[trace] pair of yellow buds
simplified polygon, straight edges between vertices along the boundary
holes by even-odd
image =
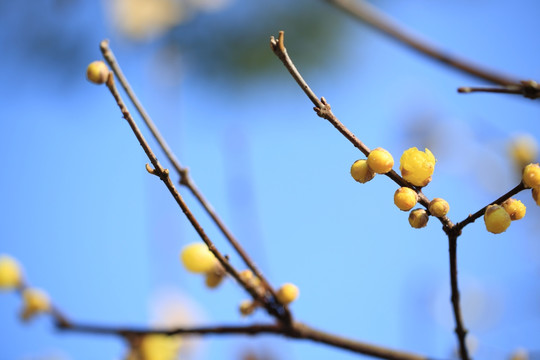
[[[415,147],[405,150],[400,159],[400,171],[403,178],[413,185],[421,187],[426,186],[431,180],[435,165],[436,160],[430,150],[426,148],[424,153]],[[394,160],[391,154],[386,150],[382,148],[376,148],[369,153],[367,159],[361,159],[356,161],[351,167],[351,175],[357,182],[365,183],[373,179],[376,173],[381,174],[385,174],[392,170],[394,164]]]
[[[22,293],[23,305],[20,315],[23,321],[27,321],[34,317],[37,314],[51,311],[51,303],[47,294],[40,289],[25,287],[22,269],[16,259],[8,255],[0,255],[0,290],[20,290]]]
[[[493,204],[487,207],[484,214],[484,222],[488,231],[497,234],[505,232],[510,225],[512,221],[518,220],[524,217],[526,213],[526,207],[521,201],[511,198],[502,203],[501,205]],[[532,196],[536,203],[540,206],[540,200],[539,196],[540,188],[540,165],[531,163],[524,167],[522,174],[522,182],[525,187],[532,188]]]

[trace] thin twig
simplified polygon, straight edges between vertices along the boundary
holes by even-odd
[[[466,343],[466,339],[467,331],[464,325],[461,312],[460,301],[460,296],[458,284],[457,261],[457,239],[459,235],[458,233],[453,233],[448,235],[449,243],[450,271],[451,285],[451,300],[455,322],[456,325],[455,330],[459,345],[459,352],[461,360],[468,360],[470,359]]]
[[[484,215],[487,206],[494,204],[500,205],[505,201],[518,193],[526,189],[525,185],[521,181],[521,183],[494,201],[487,205],[482,208],[473,214],[468,215],[468,217],[462,221],[455,224],[455,228],[460,231],[466,226],[471,223],[472,223],[477,219]]]
[[[446,53],[436,47],[424,41],[403,26],[363,0],[325,0],[329,3],[344,11],[355,18],[377,30],[421,53],[429,57],[449,66],[476,77],[498,85],[514,85],[519,83],[518,80],[495,72],[486,70],[485,68],[465,60]]]
[[[323,96],[319,99],[300,74],[287,52],[284,42],[284,32],[280,30],[278,40],[272,36],[270,42],[271,48],[275,54],[282,62],[293,78],[315,106],[314,109],[318,116],[327,120],[354,146],[360,150],[367,157],[371,150],[350,131],[333,113],[330,105]],[[404,179],[393,170],[385,174],[401,187],[409,187],[415,190],[418,194],[419,198],[418,202],[427,208],[430,201],[420,190],[422,189],[411,184]],[[445,229],[445,231],[453,226],[452,222],[445,216],[438,218]]]
[[[234,279],[240,283],[245,290],[249,292],[254,299],[262,303],[268,313],[283,321],[290,322],[291,320],[285,311],[283,306],[273,299],[269,299],[260,295],[254,288],[247,284],[234,267],[229,262],[217,249],[198,222],[177,190],[170,178],[168,170],[163,168],[157,159],[125,105],[115,85],[113,72],[110,72],[106,84],[114,98],[122,113],[123,117],[128,123],[137,139],[153,166],[153,174],[159,177],[163,182],[195,230],[224,268]]]
[[[512,85],[500,88],[482,87],[462,87],[458,88],[458,93],[469,93],[478,92],[497,93],[514,94],[521,95],[527,98],[531,99],[535,99],[540,98],[540,85],[536,82],[532,80],[522,81],[520,85]]]
[[[108,40],[103,40],[100,45],[100,48],[103,56],[113,71],[143,120],[156,140],[166,156],[180,177],[179,183],[188,188],[212,219],[217,226],[245,263],[262,282],[263,286],[269,291],[271,296],[276,300],[276,294],[269,282],[243,248],[229,230],[210,204],[205,198],[196,186],[189,173],[187,168],[182,166],[153,121],[142,105],[123,73],[119,64],[112,50],[110,49]],[[290,317],[289,310],[284,306],[286,317]]]
[[[290,338],[310,340],[316,342],[362,354],[378,358],[392,360],[428,360],[427,357],[413,353],[405,352],[370,344],[338,336],[314,329],[302,323],[295,322],[289,325],[279,324],[256,324],[244,326],[225,326],[187,327],[171,329],[154,329],[132,328],[112,327],[73,323],[71,325],[58,328],[61,330],[104,335],[117,335],[125,337],[134,336],[142,336],[150,334],[176,335],[189,336],[216,335],[233,335],[238,334],[249,335],[272,334],[279,335]]]

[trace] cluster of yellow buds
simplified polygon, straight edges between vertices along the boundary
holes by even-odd
[[[506,231],[512,221],[520,220],[526,215],[526,207],[521,201],[511,198],[504,201],[501,205],[493,204],[488,206],[485,211],[484,216],[484,220],[486,228],[490,233],[498,234]],[[532,196],[536,203],[540,206],[540,200],[538,195],[540,191],[540,167],[538,163],[535,164],[531,163],[524,167],[522,174],[522,182],[525,187],[532,189]]]
[[[287,305],[291,303],[297,299],[299,295],[299,290],[297,286],[291,283],[284,283],[276,292],[276,297],[279,303],[283,305]],[[240,313],[244,316],[251,315],[260,305],[260,303],[254,300],[243,300],[240,304],[239,309]]]
[[[205,284],[210,288],[214,288],[218,286],[226,276],[226,272],[225,271],[213,253],[209,249],[207,245],[203,243],[193,243],[185,246],[181,251],[180,258],[182,263],[187,270],[193,273],[201,273],[205,275]]]
[[[394,194],[394,203],[401,211],[409,211],[415,207],[418,201],[418,191],[413,187],[424,187],[431,181],[436,161],[434,156],[429,149],[421,151],[414,147],[403,152],[400,161],[400,170],[402,177],[411,185],[398,188]],[[386,150],[381,148],[377,148],[370,152],[367,159],[361,159],[356,161],[351,168],[351,174],[354,179],[359,182],[364,183],[373,179],[376,173],[384,174],[392,170],[394,163],[392,155]],[[409,215],[409,222],[412,227],[417,228],[421,228],[426,226],[430,215],[438,217],[443,217],[449,212],[449,204],[444,199],[438,198],[434,198],[430,203],[428,207],[429,212],[419,208],[411,211]]]

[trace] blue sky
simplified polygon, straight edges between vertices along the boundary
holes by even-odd
[[[182,246],[199,240],[162,184],[143,169],[147,160],[105,88],[89,84],[84,77],[86,65],[99,57],[98,42],[107,37],[136,92],[204,194],[275,285],[290,281],[298,285],[302,296],[290,307],[298,320],[316,327],[364,341],[442,358],[448,357],[455,343],[449,298],[448,245],[439,223],[432,219],[426,229],[414,230],[391,200],[397,186],[381,175],[366,184],[357,184],[349,175],[350,164],[363,156],[329,125],[312,113],[312,105],[285,71],[241,80],[200,75],[189,62],[182,62],[180,77],[170,82],[171,70],[160,66],[155,43],[127,44],[104,17],[101,2],[80,2],[81,13],[66,21],[66,32],[76,25],[92,27],[77,43],[88,58],[59,56],[51,62],[40,62],[7,35],[12,31],[24,31],[22,39],[38,39],[39,28],[3,21],[0,26],[5,53],[0,72],[2,103],[0,115],[3,161],[0,251],[20,259],[30,284],[47,290],[55,303],[74,320],[114,325],[146,325],[156,321],[165,294],[181,303],[180,310],[168,310],[167,317],[194,318],[195,324],[250,324],[238,315],[237,306],[247,295],[230,280],[216,291],[205,289],[202,278],[186,273],[177,259]],[[369,147],[385,147],[398,159],[405,148],[430,146],[438,161],[432,183],[425,190],[427,197],[443,197],[451,204],[450,218],[456,223],[513,187],[518,181],[505,149],[512,134],[527,133],[539,139],[538,102],[511,96],[483,94],[458,95],[456,87],[483,83],[425,59],[344,16],[338,49],[322,69],[311,66],[303,75],[316,93],[327,98],[337,116]],[[502,359],[519,346],[539,351],[540,311],[538,220],[540,213],[527,190],[516,197],[527,205],[527,216],[500,235],[487,234],[481,219],[466,228],[458,243],[459,271],[466,325],[478,342],[477,358]],[[536,60],[540,47],[534,36],[540,5],[532,0],[510,5],[503,1],[439,2],[414,0],[404,3],[383,2],[378,6],[443,48],[524,79],[540,79]],[[117,338],[57,333],[45,317],[26,325],[18,322],[19,298],[4,292],[0,296],[0,359],[120,359],[126,348]],[[278,359],[353,359],[356,355],[317,344],[267,337],[208,337],[198,343],[193,359],[234,359],[246,349],[274,354]],[[191,196],[185,197],[211,238],[237,264],[241,263]],[[15,19],[29,4],[9,5]],[[277,23],[275,31],[260,39],[261,46],[268,47],[268,38],[280,30]],[[270,320],[262,313],[254,316],[253,321]],[[55,11],[43,14],[55,22]],[[294,61],[296,49],[288,49]]]

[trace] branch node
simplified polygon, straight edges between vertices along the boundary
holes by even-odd
[[[109,40],[107,39],[105,39],[100,42],[100,49],[102,53],[109,51]]]
[[[331,113],[331,107],[328,103],[324,97],[320,97],[320,102],[322,106],[317,106],[313,108],[319,117],[323,118],[327,118]]]
[[[189,172],[189,168],[185,167],[178,171],[180,176],[179,184],[182,185],[189,187],[190,187],[190,181]]]
[[[524,81],[521,81],[522,87],[521,85],[521,90],[524,97],[531,99],[535,99],[540,97],[540,87],[536,81],[532,80],[528,80]]]

